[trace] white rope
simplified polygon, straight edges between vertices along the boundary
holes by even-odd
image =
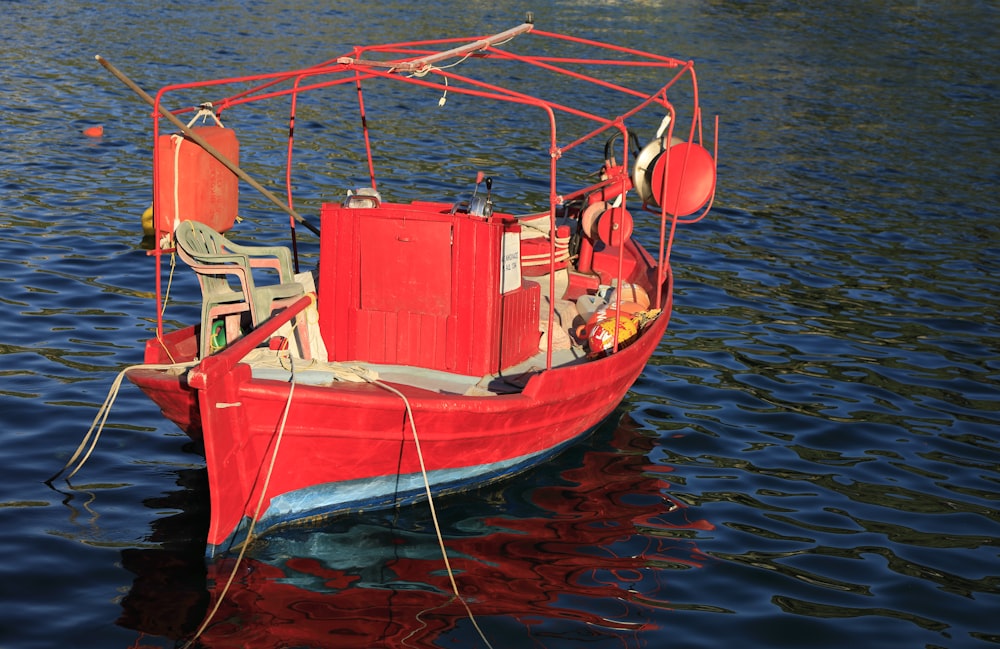
[[[315,371],[329,373],[335,381],[362,383],[375,381],[380,377],[376,370],[352,363],[336,361],[323,361],[316,358],[305,360],[298,358],[301,373]],[[243,361],[254,369],[269,370],[277,369],[288,370],[280,360],[284,355],[279,355],[278,351],[265,348],[256,348],[244,356]],[[292,329],[298,328],[298,322],[293,320]],[[308,383],[307,379],[303,381]]]
[[[63,467],[45,482],[51,482],[62,474],[75,462],[90,441],[89,447],[77,465],[70,474],[65,477],[67,481],[75,475],[84,465],[89,458],[96,446],[113,405],[120,391],[120,387],[127,372],[138,369],[162,370],[185,369],[196,365],[197,361],[183,363],[165,364],[145,364],[130,366],[120,371],[113,383],[106,398],[100,407],[88,431],[72,456]]]
[[[222,590],[217,596],[215,604],[191,639],[183,645],[181,649],[189,649],[205,631],[214,618],[234,582],[240,566],[253,539],[256,524],[262,511],[278,454],[279,449],[285,430],[287,419],[290,409],[295,388],[295,378],[294,361],[289,353],[290,381],[290,388],[276,435],[269,465],[267,469],[256,508],[247,531],[247,537],[241,547],[229,576]]]
[[[289,355],[291,373],[290,388],[282,416],[270,462],[255,513],[251,521],[246,540],[243,544],[227,581],[216,599],[216,603],[192,638],[183,645],[182,649],[189,649],[204,632],[218,611],[238,572],[239,567],[252,540],[255,526],[263,507],[291,404],[295,386],[294,363]],[[404,403],[413,436],[436,535],[455,598],[461,602],[471,622],[485,644],[489,649],[493,648],[478,624],[469,606],[460,593],[448,557],[433,501],[430,485],[409,400],[402,392],[378,380],[369,380],[374,384],[400,397]]]
[[[373,381],[374,384],[398,396],[403,400],[409,422],[420,467],[432,519],[444,564],[450,581],[455,598],[462,603],[471,622],[486,646],[492,649],[492,646],[479,626],[469,606],[460,593],[450,563],[437,516],[428,476],[410,403],[407,397],[400,391],[395,388],[380,381]]]
[[[252,541],[256,524],[262,511],[283,436],[296,384],[294,361],[289,353],[290,388],[275,439],[274,446],[254,514],[250,522],[246,539],[242,545],[226,584],[216,599],[216,603],[192,638],[183,645],[182,649],[189,649],[205,631],[218,611],[235,578],[246,552]],[[455,598],[462,603],[471,622],[488,649],[494,649],[480,627],[468,604],[460,594],[448,556],[436,511],[428,475],[410,402],[401,391],[381,381],[368,378],[370,382],[398,396],[403,401],[409,422],[438,543]],[[197,365],[199,360],[181,363],[167,364],[146,364],[131,366],[121,370],[112,385],[90,428],[73,455],[63,468],[46,481],[50,483],[74,463],[89,443],[89,447],[75,468],[65,479],[70,479],[81,469],[95,448],[112,406],[120,391],[121,384],[128,371],[139,369],[160,370],[185,369]]]
[[[176,252],[170,254],[170,267],[167,284],[164,295],[160,314],[161,319],[165,313],[170,297],[171,288],[176,268]]]
[[[199,118],[201,117],[203,124],[207,117],[213,118],[218,127],[225,128],[217,114],[212,109],[214,105],[210,102],[206,102],[200,106],[199,110],[189,122],[187,126],[189,129],[193,127]]]
[[[541,253],[534,255],[523,255],[521,259],[521,265],[525,267],[542,266],[549,265],[552,258],[557,264],[568,261],[571,257],[567,249],[557,247],[554,256],[546,253]]]
[[[171,136],[171,140],[174,144],[173,175],[173,196],[174,210],[173,214],[174,218],[171,227],[171,232],[176,230],[180,222],[179,191],[180,182],[179,181],[179,163],[180,151],[184,138],[180,135],[176,134]]]

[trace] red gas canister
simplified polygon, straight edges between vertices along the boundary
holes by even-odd
[[[157,158],[157,206],[160,211],[159,222],[161,229],[172,231],[176,214],[180,221],[189,220],[201,221],[221,233],[229,230],[235,222],[238,206],[238,178],[220,162],[190,139],[179,135],[161,135],[157,141],[155,151]],[[218,126],[203,126],[190,129],[233,162],[238,164],[239,145],[235,132],[231,129]]]

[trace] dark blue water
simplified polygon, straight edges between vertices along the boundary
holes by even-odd
[[[538,25],[696,59],[705,108],[721,115],[720,190],[713,215],[682,232],[673,259],[678,277],[675,316],[658,353],[620,410],[619,418],[548,466],[505,484],[437,503],[454,568],[482,631],[493,647],[983,647],[1000,645],[1000,279],[1000,226],[997,221],[998,8],[989,2],[825,3],[558,2],[534,8]],[[200,456],[134,387],[125,387],[94,457],[73,483],[43,484],[77,446],[120,367],[139,362],[152,315],[150,260],[140,248],[139,217],[150,198],[148,111],[92,60],[101,53],[149,89],[181,80],[295,65],[341,53],[355,43],[499,31],[522,20],[522,3],[445,0],[432,7],[417,2],[169,3],[153,9],[130,3],[0,2],[0,463],[0,648],[170,646],[199,626],[222,566],[204,566],[201,556],[207,502]],[[485,646],[448,590],[428,514],[417,507],[278,534],[253,552],[204,640],[212,647]],[[282,222],[245,191],[248,237],[272,238]],[[180,281],[176,298],[191,308],[198,291]],[[265,160],[255,163],[273,187],[281,180]],[[106,128],[100,140],[80,134],[96,123]]]

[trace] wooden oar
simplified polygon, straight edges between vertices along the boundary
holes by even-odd
[[[305,227],[317,235],[321,234],[319,228],[307,220],[290,207],[277,196],[250,176],[235,163],[194,132],[161,104],[158,111],[183,133],[240,178],[251,186]],[[113,75],[131,89],[152,107],[157,108],[155,100],[122,72],[98,54],[95,59]]]

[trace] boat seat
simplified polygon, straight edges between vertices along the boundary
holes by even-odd
[[[238,337],[242,314],[248,313],[253,328],[268,319],[274,310],[287,307],[304,295],[304,287],[295,281],[290,252],[286,247],[243,246],[233,243],[204,223],[189,220],[180,222],[174,233],[178,254],[197,274],[202,291],[200,346],[200,358],[206,357],[211,351],[213,324],[220,316],[225,321],[226,344]],[[278,272],[278,283],[263,285],[257,283],[252,270],[267,268]],[[296,326],[303,355],[308,358],[308,335],[305,319],[300,312]]]

